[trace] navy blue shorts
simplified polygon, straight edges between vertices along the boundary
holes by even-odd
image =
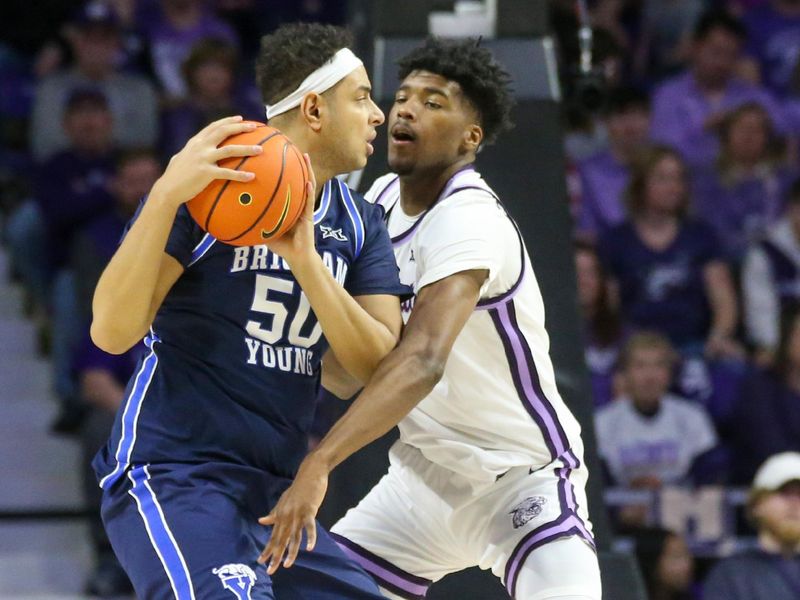
[[[318,523],[316,548],[311,552],[301,551],[294,565],[288,569],[282,568],[271,578],[256,560],[269,538],[270,528],[257,524],[257,518],[267,513],[289,481],[272,477],[260,471],[232,465],[206,463],[202,465],[151,465],[132,468],[103,494],[102,518],[115,552],[134,585],[137,597],[148,600],[192,600],[209,599],[230,600],[234,597],[243,600],[339,600],[343,599],[376,600],[382,598],[373,580],[358,566],[349,560]]]

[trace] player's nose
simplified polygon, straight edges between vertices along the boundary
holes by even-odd
[[[371,118],[370,123],[374,126],[378,126],[385,122],[385,116],[384,114],[374,101],[370,100],[372,107]]]
[[[415,121],[415,112],[412,107],[410,102],[408,101],[400,105],[397,109],[397,118],[406,120],[411,121]]]

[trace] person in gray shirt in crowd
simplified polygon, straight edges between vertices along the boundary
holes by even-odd
[[[35,95],[30,134],[30,147],[35,159],[40,162],[69,145],[61,124],[64,107],[67,99],[74,90],[80,88],[95,87],[107,97],[113,118],[113,139],[118,148],[147,147],[155,143],[158,132],[158,116],[157,95],[151,83],[144,76],[119,72],[116,63],[119,55],[121,40],[119,23],[111,7],[107,4],[94,0],[87,4],[78,12],[66,31],[74,58],[74,65],[46,77],[39,83]]]

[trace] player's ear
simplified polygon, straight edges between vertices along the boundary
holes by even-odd
[[[313,92],[305,95],[301,103],[300,108],[301,114],[303,119],[313,131],[318,132],[321,128],[321,107],[324,101],[321,95]]]
[[[483,139],[483,132],[480,125],[473,123],[468,126],[464,132],[463,143],[464,149],[469,152],[476,153]]]

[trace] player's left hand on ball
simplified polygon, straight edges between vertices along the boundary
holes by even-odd
[[[316,197],[316,185],[315,176],[311,166],[309,154],[303,154],[309,174],[309,180],[306,185],[306,202],[302,213],[293,227],[279,238],[268,242],[268,247],[287,261],[293,267],[297,267],[299,261],[315,252],[315,238],[313,216]]]
[[[263,525],[272,525],[272,530],[270,540],[257,560],[261,564],[269,563],[267,569],[269,575],[274,574],[281,565],[288,568],[295,562],[301,545],[303,530],[307,536],[306,551],[312,551],[316,542],[316,522],[315,518],[326,492],[328,483],[328,470],[317,464],[309,457],[301,465],[294,481],[283,494],[274,508],[267,516],[261,518],[257,521]]]

